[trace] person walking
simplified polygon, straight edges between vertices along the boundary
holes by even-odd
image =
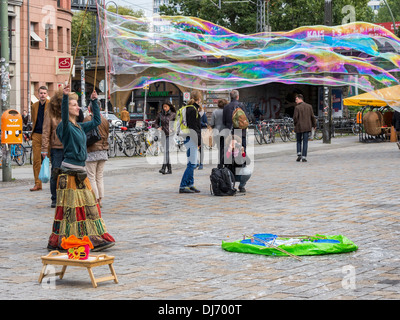
[[[237,134],[236,130],[241,130],[241,135],[240,135],[242,143],[242,145],[246,151],[246,129],[234,129],[233,126],[232,118],[233,112],[236,108],[241,108],[245,113],[245,111],[240,102],[239,101],[239,92],[236,90],[232,90],[230,93],[231,102],[226,105],[223,110],[223,123],[225,127],[232,131],[232,134]]]
[[[294,123],[294,130],[296,134],[297,148],[297,157],[296,161],[308,162],[307,161],[308,141],[310,132],[312,131],[312,128],[316,129],[316,120],[311,105],[304,102],[304,98],[302,94],[297,94],[295,98],[296,105],[294,111],[293,119]]]
[[[126,107],[124,107],[122,112],[121,113],[121,118],[122,124],[125,128],[127,126],[130,120],[130,116],[129,112],[128,112]]]
[[[194,170],[197,165],[197,160],[198,148],[201,143],[201,128],[199,112],[200,107],[202,99],[201,91],[195,90],[191,94],[191,99],[186,107],[186,119],[187,125],[189,129],[189,133],[186,134],[185,143],[187,150],[187,166],[182,177],[179,190],[179,193],[199,193],[200,191],[194,185]]]
[[[34,187],[30,188],[30,191],[37,191],[42,190],[42,183],[39,178],[39,174],[41,167],[42,157],[41,155],[42,137],[43,124],[45,111],[47,110],[49,103],[48,98],[48,90],[46,86],[41,86],[38,90],[39,97],[39,101],[34,103],[31,108],[32,132],[32,145],[33,167],[34,179],[35,183]]]
[[[94,90],[91,97],[93,117],[91,121],[81,123],[77,123],[76,119],[79,115],[78,96],[74,93],[70,93],[70,86],[66,85],[63,90],[63,96],[61,108],[61,122],[58,126],[56,131],[57,135],[64,147],[64,159],[58,172],[57,189],[57,195],[60,197],[57,203],[53,225],[47,248],[50,250],[62,250],[61,244],[63,239],[73,235],[80,239],[87,235],[94,247],[93,251],[99,251],[110,247],[115,244],[114,238],[108,233],[103,219],[101,215],[101,211],[86,173],[85,164],[87,158],[86,137],[86,133],[100,125],[101,121],[100,112],[97,100],[97,94]]]
[[[44,117],[42,135],[42,139],[41,152],[42,158],[49,156],[51,164],[52,169],[50,179],[51,203],[51,207],[54,208],[56,207],[56,186],[55,169],[60,168],[64,155],[63,145],[57,136],[56,131],[58,125],[61,121],[61,105],[63,93],[60,89],[50,100],[49,107],[46,111]]]
[[[170,126],[171,121],[174,121],[176,117],[176,111],[174,106],[169,102],[167,101],[162,104],[162,109],[157,115],[155,122],[155,128],[162,130],[165,136],[164,153],[163,163],[162,168],[158,171],[163,174],[172,174],[172,169],[170,161],[169,149],[170,147],[171,134],[173,130]]]
[[[102,139],[87,147],[87,152],[86,167],[87,175],[91,185],[93,191],[96,197],[96,200],[100,207],[102,207],[102,200],[104,197],[104,179],[103,177],[105,164],[108,159],[108,154],[107,152],[109,148],[108,135],[109,137],[109,123],[107,119],[100,115],[101,119],[101,123],[97,128]],[[90,114],[85,118],[83,122],[87,122],[92,120],[93,116],[92,107],[89,103],[88,110]]]
[[[223,111],[224,107],[228,104],[228,101],[224,99],[220,99],[219,101],[218,99],[218,109],[215,109],[212,114],[210,121],[210,125],[213,130],[213,141],[217,141],[216,142],[218,150],[218,168],[223,168],[224,158],[224,140],[225,140],[223,135],[220,135],[220,132],[224,129],[223,118]]]

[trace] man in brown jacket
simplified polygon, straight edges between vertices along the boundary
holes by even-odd
[[[295,128],[297,145],[297,157],[296,161],[307,162],[308,141],[309,135],[312,129],[316,127],[316,120],[311,105],[304,102],[304,98],[302,94],[297,94],[295,100],[296,104],[294,111],[293,119]]]
[[[128,112],[126,107],[124,107],[122,112],[121,113],[121,119],[124,127],[126,127],[128,124],[130,120],[130,116],[129,112]]]
[[[39,97],[39,101],[33,104],[31,108],[32,132],[32,142],[33,164],[33,170],[35,183],[34,187],[29,190],[34,191],[42,190],[42,183],[39,178],[39,174],[41,167],[41,162],[42,158],[41,156],[42,134],[43,124],[45,111],[47,110],[48,104],[48,90],[46,86],[41,86],[38,91]]]

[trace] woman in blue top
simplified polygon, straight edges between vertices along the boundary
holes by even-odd
[[[110,247],[115,244],[114,238],[107,232],[105,224],[102,218],[100,209],[86,173],[85,164],[87,156],[86,133],[95,128],[101,123],[100,112],[97,100],[97,94],[94,90],[91,96],[93,120],[79,124],[76,120],[79,115],[78,95],[70,92],[70,87],[68,84],[63,90],[63,98],[61,108],[61,116],[62,120],[58,126],[56,131],[58,137],[62,143],[64,148],[64,158],[59,173],[58,171],[56,209],[52,232],[49,239],[48,245],[48,249],[53,250],[62,249],[61,244],[62,238],[74,235],[78,238],[82,238],[87,235],[95,248],[91,251],[99,251]]]

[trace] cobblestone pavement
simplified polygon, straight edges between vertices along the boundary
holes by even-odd
[[[28,189],[34,185],[30,165],[13,169],[14,182],[0,182],[1,216],[0,235],[0,299],[65,299],[72,296],[76,299],[173,299],[177,300],[238,299],[400,299],[400,254],[399,229],[400,223],[397,176],[400,153],[395,143],[360,143],[355,136],[332,139],[332,144],[324,144],[320,141],[310,141],[308,163],[295,162],[295,143],[279,143],[272,145],[255,146],[254,173],[247,186],[247,194],[233,197],[213,197],[209,190],[209,175],[213,164],[206,164],[204,170],[195,172],[195,184],[202,192],[198,194],[178,194],[178,187],[184,168],[183,164],[173,165],[173,175],[158,174],[159,164],[149,165],[146,158],[113,158],[107,163],[105,176],[106,192],[102,212],[108,231],[116,238],[116,245],[103,253],[115,256],[114,266],[119,280],[118,285],[111,281],[100,283],[96,289],[92,287],[88,273],[84,269],[69,267],[62,280],[51,277],[39,284],[38,277],[42,267],[40,256],[48,254],[46,247],[55,211],[50,208],[50,193],[46,184],[44,191],[32,193]],[[227,252],[220,248],[221,241],[239,240],[244,233],[307,234],[343,234],[360,247],[357,251],[345,254],[303,257],[301,262],[289,257],[275,257]],[[99,267],[94,269],[95,277],[107,274],[108,268]],[[195,247],[189,246],[193,244],[209,244]]]

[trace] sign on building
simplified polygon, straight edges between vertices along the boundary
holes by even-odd
[[[69,74],[72,66],[73,65],[72,60],[74,59],[70,56],[58,56],[60,57],[56,57],[56,74]]]

